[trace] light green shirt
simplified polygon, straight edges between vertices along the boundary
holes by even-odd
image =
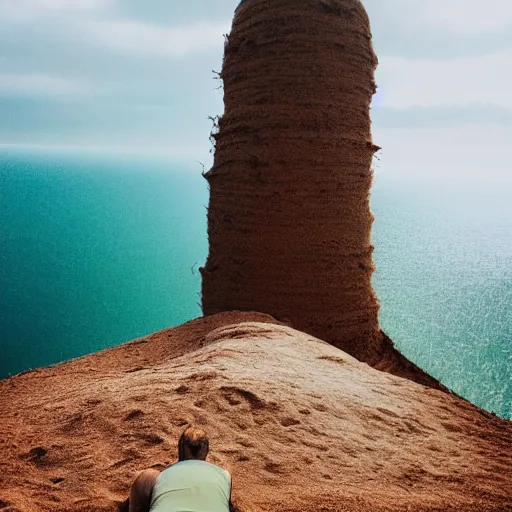
[[[158,477],[152,493],[151,512],[228,512],[231,489],[231,478],[228,472],[208,462],[195,460],[188,460],[172,465],[161,473]]]

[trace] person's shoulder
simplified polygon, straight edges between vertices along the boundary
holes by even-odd
[[[230,471],[226,468],[220,465],[212,463],[205,461],[205,464],[209,464],[207,465],[213,470],[223,475],[230,481],[231,481],[231,475]]]
[[[232,478],[231,474],[229,470],[221,467],[218,467],[218,468],[222,473],[229,485],[231,486]]]
[[[180,470],[180,468],[185,468],[202,470],[211,471],[209,472],[220,474],[230,482],[231,482],[231,475],[230,471],[226,468],[214,463],[206,461],[198,460],[188,460],[184,461],[178,462],[168,467],[163,473],[169,473],[175,470]]]

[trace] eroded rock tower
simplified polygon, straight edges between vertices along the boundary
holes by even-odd
[[[203,269],[202,300],[204,315],[230,310],[252,310],[266,313],[333,344],[362,360],[374,362],[381,338],[378,322],[378,302],[371,286],[373,267],[370,236],[373,219],[369,204],[372,158],[376,149],[371,136],[370,105],[375,89],[374,73],[378,61],[373,50],[368,16],[359,0],[244,0],[236,11],[231,32],[226,42],[223,70],[225,112],[219,121],[213,168],[205,175],[211,188],[208,216],[209,256]]]

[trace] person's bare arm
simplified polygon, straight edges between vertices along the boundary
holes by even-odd
[[[148,469],[139,474],[131,488],[129,502],[129,512],[150,512],[151,500],[153,489],[160,472],[154,469]]]
[[[230,472],[229,471],[230,481],[230,487],[229,506],[229,512],[237,512],[237,510],[232,503],[232,477]]]

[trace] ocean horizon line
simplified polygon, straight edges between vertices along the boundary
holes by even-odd
[[[38,153],[57,154],[68,153],[72,154],[83,153],[88,153],[100,156],[135,156],[168,159],[185,159],[206,160],[207,154],[211,160],[212,158],[209,153],[209,149],[205,146],[200,147],[192,146],[178,147],[180,146],[137,146],[115,145],[94,145],[62,144],[62,145],[50,144],[4,143],[0,141],[0,151],[33,152]]]

